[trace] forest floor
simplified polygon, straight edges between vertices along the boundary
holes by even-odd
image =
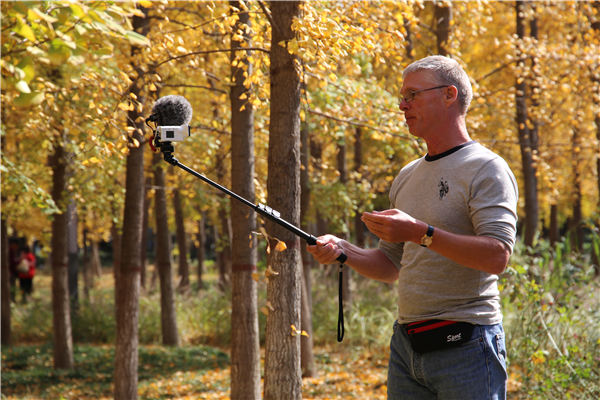
[[[35,345],[17,346],[2,350],[2,399],[111,399],[113,391],[114,346],[74,345],[75,368],[71,371],[59,372],[52,369],[52,345]],[[166,348],[154,345],[141,345],[139,352],[139,379],[138,394],[140,399],[228,399],[230,388],[229,355],[220,349],[204,346],[186,346],[179,348]],[[353,350],[336,353],[331,346],[315,348],[315,356],[319,377],[303,379],[303,399],[386,399],[387,355],[385,350],[374,352]]]

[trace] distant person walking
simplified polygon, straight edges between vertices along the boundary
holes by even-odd
[[[18,271],[19,280],[23,303],[27,302],[32,293],[33,287],[33,279],[35,275],[36,269],[36,261],[35,257],[31,251],[30,245],[24,245],[22,250],[22,254],[21,258],[19,262]],[[22,265],[26,265],[26,268],[20,267]]]

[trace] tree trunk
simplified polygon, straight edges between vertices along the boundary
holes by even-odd
[[[9,269],[8,256],[8,232],[6,219],[2,215],[0,238],[1,242],[0,246],[1,258],[0,256],[1,264],[0,266],[1,270],[1,327],[0,333],[1,337],[1,344],[3,348],[5,348],[11,345],[12,332],[11,325],[11,302]],[[4,203],[6,199],[2,198],[2,203]]]
[[[252,273],[256,271],[257,256],[256,239],[251,233],[257,229],[256,214],[237,200],[231,198],[232,244],[232,300],[231,335],[231,400],[253,400],[261,398],[260,351],[257,300],[257,283],[252,277]],[[254,173],[255,169],[254,146],[254,114],[252,105],[239,96],[249,97],[251,91],[243,85],[245,79],[242,65],[247,65],[247,75],[252,75],[252,65],[246,58],[250,55],[245,52],[231,52],[231,61],[238,60],[237,66],[231,68],[232,83],[230,95],[231,109],[231,173],[232,191],[253,203],[255,198]],[[249,36],[241,25],[251,24],[249,15],[244,12],[238,14],[239,18],[234,29],[244,38],[243,42],[232,39],[232,48],[252,45]],[[238,1],[231,1],[231,6],[242,9]]]
[[[205,226],[206,212],[200,212],[202,218],[198,222],[198,230],[197,241],[198,239],[197,252],[198,266],[197,270],[198,278],[198,291],[200,291],[204,288],[203,277],[204,266],[206,237]]]
[[[452,16],[452,4],[439,2],[435,6],[436,33],[438,54],[446,57],[449,53],[448,42],[450,31]]]
[[[582,196],[580,162],[580,154],[574,150],[581,147],[579,132],[577,128],[573,128],[572,147],[572,162],[573,170],[572,174],[574,183],[573,204],[573,215],[570,220],[569,229],[571,236],[571,241],[573,249],[577,249],[581,254],[583,250],[584,235],[583,231]]]
[[[355,133],[354,158],[354,171],[358,173],[359,178],[357,179],[362,179],[362,132],[361,128],[356,128]],[[361,248],[364,248],[365,244],[365,225],[361,218],[361,214],[357,211],[354,222],[355,228],[355,244]],[[358,204],[359,209],[363,204]]]
[[[306,249],[306,245],[302,244],[301,252],[303,269],[302,268],[301,328],[307,332],[309,336],[301,336],[301,369],[303,377],[315,377],[318,375],[314,361],[313,341],[312,332],[312,273],[311,268],[312,262],[312,258]],[[301,192],[301,229],[307,233],[309,230],[306,216],[309,210],[310,202],[310,190],[308,168],[309,153],[308,138],[308,124],[303,124],[301,130],[301,170],[300,174]]]
[[[115,222],[113,222],[111,229],[112,244],[113,250],[113,273],[115,285],[115,289],[117,286],[118,278],[118,274],[120,270],[121,252],[122,247],[121,242],[122,239],[121,230]]]
[[[559,233],[558,210],[558,204],[554,203],[556,204],[551,204],[550,217],[550,245],[554,247],[559,240]]]
[[[539,215],[537,188],[536,166],[533,161],[533,151],[532,140],[527,122],[528,117],[528,113],[526,101],[526,83],[523,77],[518,77],[516,85],[516,117],[522,160],[522,164],[525,194],[525,225],[524,244],[527,246],[533,246],[537,231]],[[525,27],[524,6],[522,1],[516,1],[517,34],[520,40],[523,40],[525,36]],[[517,66],[524,68],[524,61],[520,61]],[[517,57],[522,57],[522,53],[519,49]]]
[[[188,251],[187,240],[185,229],[183,210],[180,194],[178,189],[175,189],[173,195],[173,201],[175,213],[177,243],[179,252],[178,263],[179,269],[178,271],[180,279],[178,289],[185,291],[189,289],[190,282],[189,275],[189,266],[187,258]]]
[[[404,27],[406,32],[405,37],[405,45],[406,55],[409,60],[414,60],[414,45],[412,35],[412,33],[409,20],[405,19],[404,20]]]
[[[322,167],[322,143],[318,139],[313,137],[309,142],[310,152],[311,158],[313,162],[313,168],[314,174],[319,181],[321,179]],[[327,225],[327,221],[323,217],[317,209],[316,221],[316,232],[315,236],[324,235],[328,233]]]
[[[102,268],[99,255],[98,246],[97,242],[96,241],[92,241],[91,245],[92,255],[92,275],[96,275],[97,277],[101,277],[102,273]],[[91,287],[93,287],[93,276],[91,282]]]
[[[79,309],[78,282],[79,267],[78,252],[78,220],[77,207],[75,202],[72,198],[67,208],[67,215],[68,221],[67,225],[68,255],[68,276],[69,296],[71,304],[71,311],[77,314]]]
[[[348,265],[344,265],[342,269],[343,271],[343,303],[345,309],[350,309],[352,304],[352,297],[353,278],[352,270]],[[339,180],[344,187],[347,185],[348,177],[346,158],[347,148],[345,144],[338,144],[337,165],[340,176]],[[348,230],[348,217],[346,213],[344,213],[343,221],[346,226]],[[349,239],[348,234],[344,232],[339,235],[342,239]]]
[[[300,16],[300,1],[276,2],[270,2],[274,25],[272,33],[270,60],[270,85],[271,89],[267,187],[268,195],[268,205],[281,213],[282,218],[294,225],[298,226],[300,222],[300,86],[299,61],[295,55],[289,53],[286,47],[279,45],[282,41],[286,42],[294,38],[294,33],[291,28],[292,20]],[[298,400],[302,398],[302,384],[300,358],[300,335],[292,336],[290,326],[301,327],[301,265],[300,240],[290,232],[268,220],[267,227],[270,235],[284,241],[287,245],[287,250],[282,252],[274,251],[267,257],[268,266],[279,275],[270,276],[267,289],[267,298],[275,309],[268,315],[266,327],[265,370],[264,392],[266,400],[277,399]]]
[[[83,292],[84,300],[89,301],[90,299],[90,266],[88,248],[88,232],[85,226],[85,218],[82,225],[84,225],[83,232],[83,259],[82,274],[82,278],[84,285],[84,290]]]
[[[132,147],[130,144],[126,162],[126,188],[123,225],[123,237],[118,284],[116,288],[116,301],[117,307],[114,385],[114,400],[137,400],[138,372],[138,331],[141,258],[142,246],[143,210],[145,189],[144,170],[144,154],[145,146]],[[142,111],[141,113],[136,106],[133,111],[128,111],[128,119],[130,126],[136,128],[131,136],[141,144],[145,127]],[[149,19],[133,16],[133,27],[136,32],[146,36],[149,30]],[[132,90],[141,104],[145,102],[141,88],[134,86]],[[131,52],[133,57],[143,50],[133,45]],[[140,67],[134,66],[139,74],[143,73]],[[142,12],[146,15],[146,10],[141,8]]]
[[[600,33],[600,1],[594,1],[592,4],[596,11],[594,18],[594,20],[591,24],[597,38]],[[600,74],[598,71],[599,63],[597,62],[590,65],[591,75],[591,79],[593,83],[597,85],[600,81]],[[598,142],[598,151],[600,154],[600,113],[597,112],[595,115],[596,135]],[[599,200],[598,207],[600,207],[600,157],[598,157],[596,162],[597,172],[597,176],[598,198]],[[600,96],[593,96],[596,109],[600,108]],[[597,271],[597,273],[600,273],[600,267]]]
[[[66,164],[63,138],[59,138],[54,144],[53,166],[52,167],[53,173],[52,177],[53,181],[52,197],[56,205],[63,211],[59,214],[55,214],[52,223],[51,257],[52,261],[52,288],[53,322],[54,362],[55,369],[73,369],[73,350],[68,282],[67,245],[67,216],[64,197],[64,192],[66,185]]]
[[[173,346],[179,346],[175,307],[175,300],[173,286],[171,252],[171,239],[168,227],[167,204],[165,190],[165,180],[163,168],[166,164],[162,159],[162,154],[156,153],[153,160],[155,166],[154,173],[155,199],[156,235],[156,255],[155,268],[158,268],[158,272],[160,281],[161,303],[161,316],[162,338],[164,345]]]
[[[148,196],[148,189],[152,184],[152,180],[150,176],[147,176],[145,180],[144,194],[143,207],[143,219],[142,236],[141,245],[140,264],[141,268],[140,275],[140,284],[142,288],[146,289],[147,263],[148,235],[149,219],[149,215],[150,199]]]

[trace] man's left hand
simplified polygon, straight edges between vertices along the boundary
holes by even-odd
[[[367,212],[363,213],[361,219],[370,231],[384,241],[392,243],[398,243],[411,241],[415,242],[419,241],[427,229],[427,225],[422,222],[415,219],[409,215],[397,209],[391,209],[380,212],[375,211],[372,213]]]

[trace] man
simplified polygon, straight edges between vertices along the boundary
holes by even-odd
[[[333,263],[343,251],[348,257],[346,263],[366,277],[386,282],[398,281],[398,318],[393,328],[388,376],[388,399],[504,399],[506,395],[506,354],[497,280],[506,267],[515,242],[518,192],[515,178],[503,159],[470,139],[464,119],[473,94],[468,76],[455,60],[440,56],[431,56],[413,63],[404,70],[400,106],[411,134],[423,139],[427,143],[428,155],[410,163],[400,171],[390,190],[391,209],[382,212],[364,213],[362,219],[369,230],[380,238],[379,249],[362,249],[331,235],[321,236],[315,246],[308,246],[308,250],[322,264]]]

